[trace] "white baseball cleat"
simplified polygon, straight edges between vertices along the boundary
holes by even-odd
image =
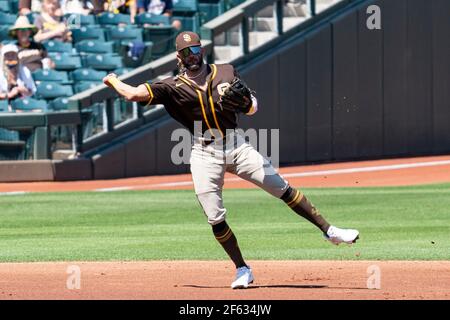
[[[359,240],[359,232],[358,230],[350,229],[342,229],[332,226],[330,226],[326,234],[324,234],[324,237],[332,243],[336,245],[340,245],[338,244],[343,243],[351,244],[355,243],[358,238]]]
[[[237,269],[236,276],[236,280],[231,284],[231,288],[234,289],[243,289],[248,288],[249,284],[253,283],[254,280],[252,272],[250,268],[245,266]]]

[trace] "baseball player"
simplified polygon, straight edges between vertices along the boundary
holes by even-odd
[[[252,271],[243,258],[236,238],[226,221],[226,210],[223,205],[222,194],[225,172],[231,172],[246,180],[255,184],[277,198],[285,202],[292,210],[318,227],[329,241],[335,244],[344,243],[352,244],[359,238],[359,231],[351,229],[341,229],[330,225],[303,193],[290,185],[286,180],[279,175],[268,161],[236,132],[238,114],[242,113],[250,116],[258,111],[258,103],[254,94],[240,78],[232,65],[228,64],[217,65],[204,63],[203,58],[204,52],[198,34],[191,32],[181,32],[176,39],[176,45],[178,64],[180,71],[177,76],[167,78],[161,81],[144,83],[136,87],[128,85],[119,80],[115,74],[109,74],[104,79],[104,83],[114,89],[122,96],[131,101],[137,101],[142,105],[163,104],[170,115],[189,130],[193,136],[193,142],[190,162],[190,166],[196,195],[216,238],[236,266],[236,277],[230,286],[234,289],[247,288],[254,280]]]

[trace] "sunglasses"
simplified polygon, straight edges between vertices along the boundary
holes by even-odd
[[[180,54],[181,54],[184,59],[192,54],[196,55],[197,54],[201,53],[201,46],[191,46],[193,47],[188,47],[181,50],[180,49]]]

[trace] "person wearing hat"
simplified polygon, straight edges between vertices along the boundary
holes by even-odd
[[[188,129],[193,137],[190,160],[190,167],[196,195],[214,235],[236,267],[236,276],[231,285],[232,289],[247,288],[254,280],[252,270],[243,257],[236,237],[226,221],[226,210],[223,204],[222,194],[225,172],[236,174],[241,178],[251,182],[285,203],[290,209],[316,226],[323,234],[326,240],[334,244],[345,243],[352,244],[359,238],[359,231],[352,229],[341,229],[330,225],[327,221],[303,193],[289,184],[273,167],[271,163],[265,158],[236,130],[239,115],[253,115],[257,110],[257,101],[252,90],[247,87],[231,64],[206,64],[203,60],[204,53],[199,36],[192,32],[181,32],[176,39],[176,46],[179,72],[177,76],[154,82],[147,82],[135,87],[124,83],[113,74],[107,75],[103,80],[105,84],[114,89],[122,96],[131,101],[137,101],[142,105],[163,104],[168,113],[176,120]]]
[[[6,44],[1,49],[0,61],[1,63],[2,72],[0,72],[0,99],[5,99],[12,100],[12,99],[30,96],[36,92],[36,88],[30,71],[27,67],[20,64],[18,56],[19,51],[17,46],[13,44]]]
[[[40,43],[38,43],[33,40],[33,36],[37,33],[37,27],[29,22],[28,18],[25,16],[19,16],[14,25],[9,31],[9,36],[12,38],[17,40],[16,44],[19,50],[18,54],[20,63],[28,68],[32,72],[38,69],[45,68],[54,68],[54,63],[48,56],[46,48]]]

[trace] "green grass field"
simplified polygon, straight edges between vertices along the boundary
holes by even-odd
[[[0,262],[55,261],[146,260],[206,260],[229,259],[214,238],[197,201],[193,191],[129,191],[106,193],[44,193],[10,196],[0,196]],[[450,184],[413,187],[340,189],[303,189],[304,193],[311,199],[329,221],[336,226],[358,228],[362,234],[358,244],[351,246],[343,245],[336,247],[325,241],[320,231],[304,219],[298,216],[280,201],[260,190],[224,190],[224,199],[228,212],[228,221],[237,236],[246,259],[275,259],[279,260],[316,259],[361,260],[448,260],[450,256]]]

